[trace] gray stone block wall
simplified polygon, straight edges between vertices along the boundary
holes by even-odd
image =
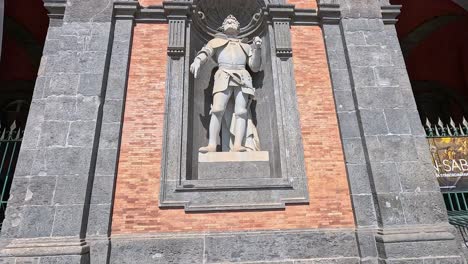
[[[11,195],[2,229],[0,259],[7,261],[16,259],[16,263],[89,263],[89,247],[84,240],[87,232],[98,233],[97,227],[109,221],[110,204],[112,190],[107,190],[108,182],[102,177],[95,177],[99,141],[105,141],[104,147],[117,149],[115,142],[119,134],[111,135],[108,130],[116,129],[112,125],[102,121],[106,97],[104,86],[107,81],[109,62],[109,42],[112,38],[111,33],[111,23],[112,1],[83,1],[71,0],[62,11],[66,10],[65,15],[55,14],[56,7],[66,1],[44,1],[51,13],[51,21],[46,40],[23,142],[11,191]],[[96,185],[93,200],[94,204],[90,206],[92,187]],[[106,222],[100,220],[101,215],[108,217]],[[88,217],[91,224],[88,229]]]
[[[361,259],[369,263],[424,263],[430,263],[428,256],[437,256],[453,260],[456,264],[462,259],[447,222],[447,216],[438,186],[432,171],[432,167],[424,131],[420,122],[414,98],[394,27],[381,17],[381,3],[387,6],[388,2],[367,0],[359,1],[345,1],[340,1],[342,18],[339,22],[323,26],[337,111],[347,167]]]
[[[167,234],[127,235],[115,236],[113,240],[111,263],[151,263],[155,262],[164,263],[275,263],[329,263],[344,264],[359,263],[357,248],[353,230],[348,229],[334,230],[297,230],[217,233],[195,234]]]

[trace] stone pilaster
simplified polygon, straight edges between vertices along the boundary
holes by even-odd
[[[120,146],[120,138],[122,130],[123,120],[123,111],[124,107],[130,60],[130,52],[131,48],[134,24],[134,15],[138,8],[138,1],[133,1],[115,1],[114,6],[114,18],[111,28],[111,37],[109,43],[109,65],[105,77],[104,87],[106,87],[103,99],[103,109],[102,120],[100,128],[99,145],[97,148],[97,153],[95,173],[91,195],[89,216],[87,226],[86,240],[90,247],[90,259],[91,263],[106,263],[109,254],[112,217],[113,195],[117,174],[117,164]],[[93,85],[93,83],[87,83],[86,85]]]
[[[27,125],[11,191],[11,195],[2,229],[1,249],[0,254],[7,261],[34,261],[41,262],[53,261],[61,263],[87,263],[89,259],[89,245],[85,240],[87,231],[92,189],[94,184],[96,163],[100,138],[105,96],[105,87],[110,58],[108,49],[111,36],[111,11],[110,0],[94,1],[87,1],[86,6],[75,0],[65,7],[65,1],[44,1],[50,13],[51,20],[29,114]],[[60,14],[65,9],[64,15]]]
[[[387,5],[381,8],[381,2],[372,0],[354,1],[340,1],[341,17],[339,23],[325,23],[323,26],[341,133],[344,148],[353,205],[357,228],[357,237],[360,249],[361,259],[366,263],[401,263],[401,261],[420,261],[438,258],[455,263],[461,263],[461,252],[456,252],[455,240],[450,232],[443,200],[433,173],[424,131],[420,122],[414,98],[395,31],[394,24],[397,7]]]

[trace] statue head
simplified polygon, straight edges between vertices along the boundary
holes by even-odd
[[[238,35],[240,32],[240,24],[236,18],[232,15],[228,15],[223,22],[222,27],[223,32],[228,35]]]

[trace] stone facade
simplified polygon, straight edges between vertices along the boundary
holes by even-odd
[[[182,77],[174,73],[185,67],[182,57],[185,46],[171,38],[182,24],[190,25],[192,2],[86,0],[43,0],[50,13],[51,21],[32,104],[0,240],[0,261],[4,263],[381,263],[466,263],[449,226],[442,198],[432,174],[428,148],[417,111],[394,26],[398,8],[383,0],[322,0],[318,4],[313,1],[268,1],[265,9],[271,18],[267,23],[273,32],[270,43],[278,58],[274,63],[282,70],[289,69],[293,84],[284,86],[291,102],[297,106],[297,123],[294,110],[284,119],[294,125],[293,133],[298,145],[294,169],[306,176],[309,203],[265,208],[240,206],[231,211],[188,213],[182,208],[163,208],[158,206],[162,171],[178,162],[168,156],[168,140],[176,140],[181,128],[172,131],[166,117],[179,113],[168,108],[178,97],[172,89],[177,88]],[[241,204],[254,197],[238,191],[230,198]],[[274,190],[270,195],[276,199],[286,193]],[[188,199],[199,199],[204,193],[196,192]]]

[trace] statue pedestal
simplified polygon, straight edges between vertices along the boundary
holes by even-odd
[[[269,153],[266,151],[258,151],[256,152],[212,152],[203,154],[199,152],[198,161],[198,180],[234,179],[270,178],[270,170]]]

